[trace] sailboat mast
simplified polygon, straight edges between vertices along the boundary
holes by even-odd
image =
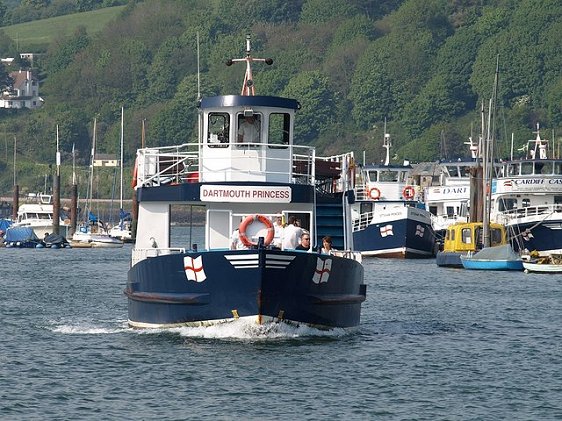
[[[91,154],[90,173],[89,188],[89,192],[87,204],[87,211],[92,210],[93,189],[94,167],[95,156],[96,138],[96,134],[97,118],[94,119],[93,136]],[[88,222],[89,215],[90,214],[86,213],[86,222]]]
[[[123,174],[124,152],[124,106],[121,109],[121,122],[120,145],[120,209],[123,209]]]
[[[488,119],[484,165],[484,193],[483,191],[484,201],[483,228],[483,247],[491,247],[490,225],[491,205],[492,182],[494,177],[494,154],[495,132],[495,117],[497,90],[499,75],[499,55],[497,56],[496,67],[492,97],[489,101]]]

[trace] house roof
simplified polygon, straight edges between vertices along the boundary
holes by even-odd
[[[21,89],[22,86],[29,80],[37,81],[37,79],[33,74],[31,71],[24,71],[20,70],[18,71],[10,72],[10,76],[14,80],[13,87],[15,89]]]

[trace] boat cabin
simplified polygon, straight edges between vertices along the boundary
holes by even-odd
[[[444,252],[464,252],[480,250],[483,246],[483,226],[481,222],[457,223],[449,226],[446,231],[443,249]],[[491,247],[507,243],[507,235],[504,225],[493,223],[490,226]]]

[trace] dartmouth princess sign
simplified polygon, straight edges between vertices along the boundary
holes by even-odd
[[[217,202],[248,202],[271,203],[291,203],[291,188],[286,186],[282,187],[266,186],[261,187],[253,186],[235,186],[213,185],[205,185],[200,187],[200,197],[202,201]]]

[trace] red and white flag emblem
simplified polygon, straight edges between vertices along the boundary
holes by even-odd
[[[188,281],[203,282],[206,278],[205,272],[204,272],[202,260],[202,255],[194,259],[194,258],[187,256],[184,259],[184,267],[186,276]]]
[[[415,235],[422,237],[424,236],[424,234],[425,228],[422,226],[418,224],[416,227],[416,231]]]
[[[530,230],[526,230],[522,233],[522,237],[525,241],[529,241],[534,237]]]
[[[315,284],[327,283],[329,278],[332,264],[332,259],[328,258],[329,259],[323,260],[318,257],[317,260],[317,266],[314,273],[312,280]]]
[[[380,227],[380,233],[382,237],[387,237],[385,236],[393,235],[393,226],[389,224],[389,225],[384,226]]]
[[[512,181],[513,180],[507,180],[503,182],[503,185],[506,187],[511,187],[513,186]]]

